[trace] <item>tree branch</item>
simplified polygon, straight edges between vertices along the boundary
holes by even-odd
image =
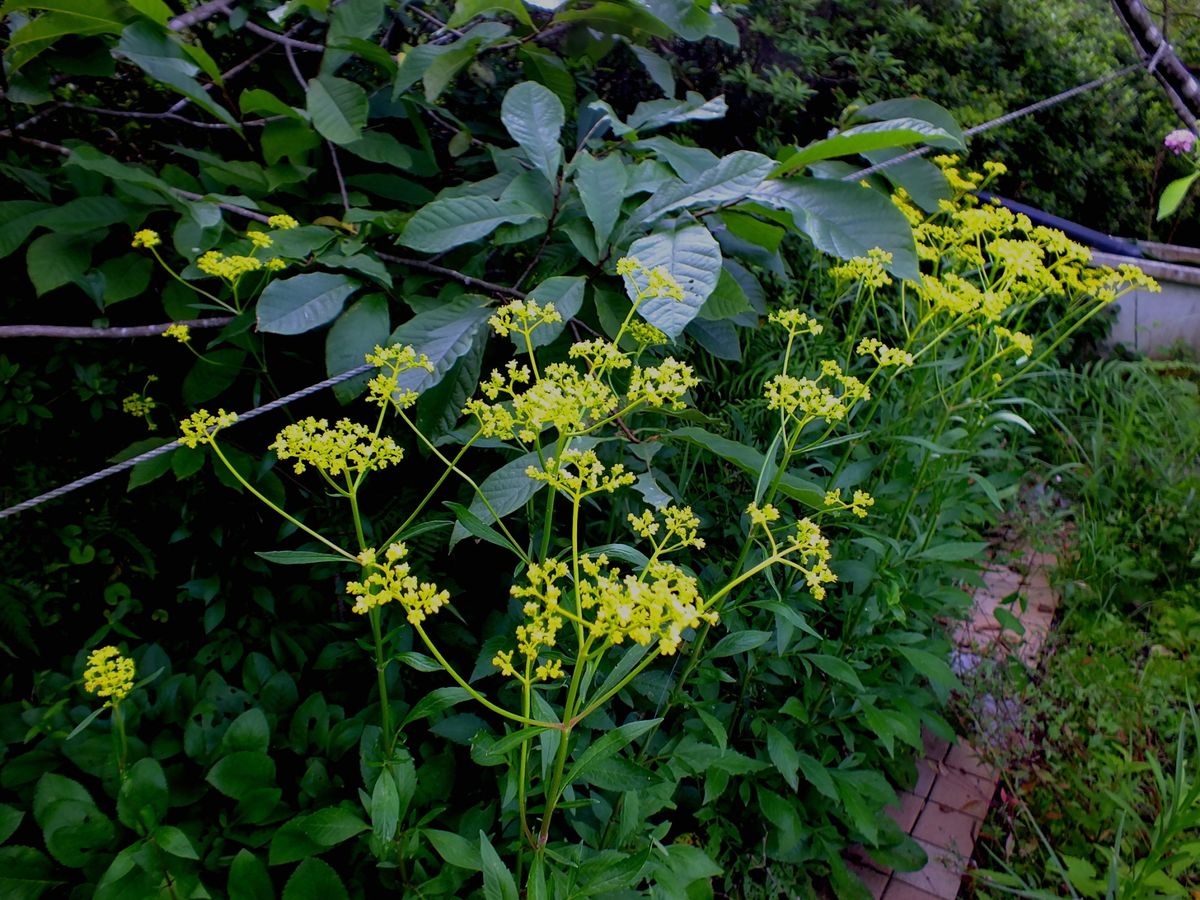
[[[459,282],[469,287],[475,287],[496,293],[521,299],[526,298],[526,293],[518,289],[479,279],[461,272],[421,260],[401,257],[376,251],[376,255],[382,260],[437,274]]]
[[[180,31],[202,22],[218,14],[229,14],[229,8],[236,0],[209,0],[209,2],[203,3],[189,11],[169,20],[166,26],[173,31]]]
[[[295,50],[300,50],[323,53],[326,48],[322,45],[289,37],[283,34],[269,30],[248,20],[242,27],[251,33]]]
[[[1142,62],[1151,66],[1152,73],[1164,89],[1173,108],[1190,129],[1195,131],[1200,113],[1200,85],[1168,43],[1141,0],[1112,0],[1112,6]]]
[[[0,326],[0,338],[39,337],[91,339],[91,338],[122,339],[161,335],[169,328],[176,325],[182,325],[196,329],[221,327],[233,321],[234,317],[226,316],[140,326],[114,327],[101,328],[45,325],[14,325]]]

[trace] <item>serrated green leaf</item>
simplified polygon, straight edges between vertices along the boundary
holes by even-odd
[[[297,868],[287,882],[283,891],[282,900],[349,900],[349,896],[343,883],[335,870],[325,862],[317,859],[306,859]]]
[[[762,154],[749,151],[737,151],[723,158],[712,168],[691,179],[685,180],[661,189],[632,213],[627,226],[654,221],[671,212],[685,208],[729,205],[745,197],[761,184],[775,166],[774,161]]]
[[[843,659],[825,654],[811,653],[804,653],[801,657],[831,677],[861,691],[865,689],[855,670]]]
[[[564,787],[585,778],[590,769],[602,760],[612,756],[660,723],[662,718],[657,718],[630,722],[604,733],[589,745],[569,769],[563,783]]]
[[[346,558],[336,554],[312,551],[256,551],[255,555],[275,564],[286,565],[308,565],[331,562],[346,562]]]
[[[436,689],[428,694],[412,707],[401,724],[401,728],[455,706],[472,698],[470,693],[460,686],[448,686]]]
[[[168,86],[221,121],[240,132],[240,124],[231,113],[213,99],[213,95],[205,91],[195,77],[201,69],[185,52],[181,46],[159,27],[146,20],[137,20],[124,29],[114,51],[138,66],[152,78]]]
[[[265,865],[251,852],[243,847],[234,858],[230,867],[227,891],[229,900],[275,900],[275,891]]]
[[[160,825],[151,836],[154,843],[170,855],[185,859],[198,860],[199,856],[186,835],[179,828],[168,825]]]
[[[485,833],[481,830],[479,834],[480,854],[483,872],[483,890],[485,900],[519,900],[519,896],[514,878],[499,856]]]

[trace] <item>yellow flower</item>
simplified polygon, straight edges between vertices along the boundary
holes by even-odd
[[[668,298],[681,302],[685,296],[681,286],[665,267],[647,268],[635,257],[625,257],[618,260],[616,268],[617,274],[627,278],[636,294],[635,306],[643,300],[655,298]],[[646,275],[646,286],[642,287],[639,281],[639,275]]]
[[[867,509],[875,504],[874,498],[867,492],[860,490],[855,490],[850,506],[851,512],[856,516],[865,519],[868,515]]]
[[[272,272],[277,272],[287,268],[287,263],[284,259],[277,257],[266,260],[264,266],[266,270]]]
[[[163,337],[172,338],[183,344],[189,343],[191,338],[189,325],[176,323],[167,327],[163,333]]]
[[[136,232],[132,241],[133,248],[151,248],[161,244],[161,238],[157,232],[149,229],[143,229]]]
[[[863,338],[856,349],[856,354],[860,356],[871,356],[876,359],[881,367],[907,367],[914,364],[914,357],[910,352],[890,347],[875,338]]]
[[[216,251],[208,251],[196,261],[196,266],[201,272],[214,277],[218,277],[232,284],[237,282],[246,274],[262,269],[264,265],[262,261],[253,257],[240,255],[226,256]]]
[[[526,475],[533,480],[542,481],[572,497],[578,499],[600,492],[612,493],[621,487],[633,484],[637,476],[625,471],[625,466],[619,463],[607,468],[600,460],[594,450],[581,451],[573,448],[564,451],[560,458],[550,457],[546,459],[544,470],[532,465],[526,469]]]
[[[892,280],[884,267],[893,261],[893,255],[879,248],[872,248],[866,257],[855,257],[840,265],[830,267],[829,274],[839,281],[858,281],[866,288],[878,288],[891,284]]]
[[[236,413],[228,413],[223,409],[219,409],[216,416],[203,409],[198,411],[180,423],[181,435],[177,440],[182,444],[190,448],[194,448],[201,444],[210,444],[214,441],[216,433],[222,428],[230,426],[236,421],[237,417]]]
[[[373,609],[393,601],[401,604],[406,612],[406,617],[410,624],[417,625],[446,605],[449,599],[449,592],[438,588],[435,583],[421,582],[410,573],[410,566],[402,561],[407,554],[407,546],[402,543],[393,543],[385,550],[385,563],[371,562],[366,568],[372,570],[363,581],[349,582],[346,586],[347,593],[356,598],[352,610],[358,614],[367,614]]]
[[[134,393],[123,399],[122,408],[124,412],[133,416],[147,419],[157,404],[153,398],[139,393]],[[149,423],[151,430],[155,429],[153,423]]]
[[[86,691],[106,700],[106,706],[118,703],[125,698],[133,687],[135,672],[135,665],[133,659],[122,656],[117,647],[109,645],[92,651],[88,659],[88,666],[84,672],[84,687]]]
[[[784,309],[773,312],[769,315],[769,321],[782,326],[793,336],[804,334],[819,335],[823,330],[823,325],[815,319],[796,309]]]
[[[540,325],[547,325],[562,322],[562,316],[551,302],[540,306],[535,300],[519,299],[510,302],[499,308],[489,320],[489,324],[495,333],[501,336],[507,336],[513,332],[527,336]]]
[[[699,380],[694,376],[692,367],[667,356],[657,366],[647,367],[635,366],[631,374],[627,395],[627,405],[644,404],[652,408],[685,409],[687,404],[682,400],[689,390],[699,385]]]
[[[265,249],[270,247],[274,244],[272,238],[264,232],[256,231],[249,231],[247,236],[256,249]]]
[[[286,214],[278,214],[269,217],[267,224],[273,229],[284,230],[289,230],[299,226],[299,222],[291,216]]]
[[[769,503],[765,504],[761,507],[752,502],[748,506],[746,511],[750,518],[752,527],[756,525],[765,529],[769,529],[771,523],[778,521],[780,518],[780,511],[773,505]]]
[[[341,418],[331,429],[326,418],[307,417],[282,429],[270,447],[280,460],[295,459],[294,470],[299,475],[310,465],[332,478],[348,473],[354,475],[385,468],[403,460],[403,450],[392,438],[375,435],[370,427]]]
[[[418,354],[412,346],[395,344],[385,348],[377,345],[372,353],[366,355],[365,361],[379,368],[381,372],[368,381],[369,400],[382,407],[389,403],[401,410],[411,407],[419,397],[413,390],[400,390],[399,385],[400,376],[406,372],[419,369],[428,372],[434,372],[434,367],[425,354]]]

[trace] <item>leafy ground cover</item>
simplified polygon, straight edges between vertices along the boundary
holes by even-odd
[[[751,896],[862,891],[841,861],[855,841],[896,867],[920,867],[924,856],[883,811],[914,778],[922,726],[949,739],[944,703],[956,687],[941,621],[961,611],[987,526],[1014,497],[1024,461],[1015,452],[1037,380],[1141,273],[1088,268],[1082,247],[969,195],[1005,173],[996,162],[973,174],[951,153],[965,146],[955,119],[928,100],[883,101],[855,110],[837,135],[767,153],[706,142],[704,129],[729,111],[723,96],[690,90],[668,48],[738,40],[733,21],[707,5],[607,3],[537,14],[516,3],[413,7],[374,0],[202,9],[177,18],[158,3],[8,2],[6,193],[0,248],[14,280],[5,322],[18,325],[160,325],[134,344],[12,344],[0,361],[0,440],[12,474],[0,494],[14,502],[117,456],[184,440],[127,479],[2,524],[4,650],[15,660],[0,693],[0,887],[18,896],[410,896]],[[368,359],[372,371],[275,414],[238,422],[235,414]],[[927,144],[946,154],[859,182],[855,173],[872,155]],[[635,91],[623,73],[634,63],[647,77]]]
[[[1022,887],[1041,897],[1063,894],[1087,897],[1185,896],[1200,880],[1196,841],[1200,833],[1200,791],[1194,778],[1200,747],[1194,703],[1198,556],[1192,517],[1200,436],[1194,363],[1109,362],[1058,376],[1044,395],[1056,414],[1045,449],[1066,499],[1051,491],[1050,528],[1066,519],[1070,524],[1068,548],[1060,573],[1064,612],[1056,642],[1039,672],[1010,671],[994,689],[1017,698],[1016,731],[997,760],[1005,774],[1005,804],[989,822],[982,864],[996,871],[977,892],[983,896],[1002,896],[1001,886]]]

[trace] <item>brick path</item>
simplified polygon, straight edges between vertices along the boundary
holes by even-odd
[[[912,792],[900,792],[897,807],[889,808],[889,815],[926,850],[930,862],[917,872],[894,871],[875,863],[861,848],[852,851],[849,866],[863,881],[878,900],[955,900],[997,784],[999,775],[979,760],[968,743],[951,745],[925,734],[925,757],[918,762],[918,780]],[[1055,565],[1054,554],[1029,552],[1021,563],[989,566],[983,573],[984,586],[975,591],[971,616],[957,626],[954,637],[957,647],[954,663],[960,675],[968,671],[986,657],[1015,652],[1026,665],[1034,665],[1046,640],[1058,601],[1046,577]],[[1022,623],[1025,633],[1019,637],[997,620],[996,609],[1004,609]]]

